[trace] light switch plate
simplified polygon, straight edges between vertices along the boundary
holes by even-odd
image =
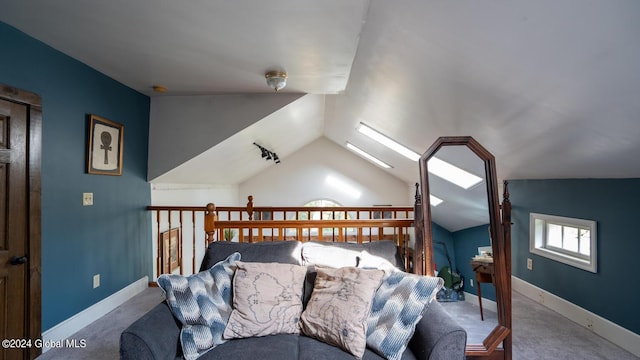
[[[100,276],[101,275],[97,274],[93,276],[93,288],[96,288],[100,286]]]
[[[93,204],[93,193],[83,193],[83,206],[92,206]]]

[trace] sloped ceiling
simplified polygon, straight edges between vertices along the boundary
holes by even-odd
[[[272,166],[276,166],[275,161],[266,161],[261,156],[261,151],[254,143],[276,152],[279,158],[285,154],[290,155],[316,139],[322,136],[324,124],[324,95],[305,95],[238,132],[225,139],[210,149],[203,152],[153,180],[154,183],[184,184],[236,184],[246,181],[254,175]]]
[[[166,95],[240,94],[268,92],[263,75],[269,69],[287,70],[290,81],[284,92],[324,96],[324,119],[313,118],[309,129],[297,128],[286,112],[259,120],[260,136],[283,160],[316,136],[324,136],[342,146],[347,140],[394,166],[389,172],[409,184],[418,180],[417,164],[391,152],[356,132],[357,123],[364,122],[421,154],[440,135],[471,135],[496,156],[498,177],[507,179],[640,177],[640,70],[640,40],[640,2],[633,0],[594,1],[572,0],[470,0],[448,1],[426,0],[338,0],[316,1],[308,0],[240,1],[202,0],[179,2],[168,0],[115,1],[31,0],[3,0],[1,20],[137,90],[156,98],[150,87],[158,83],[168,88]],[[233,149],[238,164],[256,154],[249,141],[255,134],[250,126],[236,140],[248,143]],[[231,139],[212,143],[203,159],[225,158]],[[299,141],[292,147],[280,133],[289,126]],[[240,181],[250,174],[243,168],[226,181]],[[183,167],[198,167],[196,156]]]

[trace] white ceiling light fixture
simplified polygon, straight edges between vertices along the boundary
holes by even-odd
[[[359,132],[397,152],[413,161],[418,161],[421,155],[402,145],[398,143],[394,140],[388,137],[366,125],[364,123],[360,123],[358,127]]]
[[[429,172],[466,190],[481,182],[483,179],[478,176],[451,164],[436,157],[432,157],[428,162],[428,170]]]
[[[266,81],[269,87],[270,87],[276,92],[282,89],[286,86],[287,75],[286,72],[280,71],[270,71],[265,74]]]
[[[389,165],[368,153],[361,149],[348,142],[347,141],[346,146],[347,148],[355,152],[365,158],[382,167],[388,169],[393,167]]]

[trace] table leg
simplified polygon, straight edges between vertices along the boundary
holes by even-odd
[[[480,310],[481,320],[484,321],[483,315],[482,298],[481,292],[481,288],[480,284],[482,283],[476,281],[477,284],[478,298]]]

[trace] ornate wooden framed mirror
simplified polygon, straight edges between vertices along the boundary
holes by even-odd
[[[490,246],[492,258],[492,273],[490,278],[495,287],[495,300],[497,311],[497,319],[487,329],[486,333],[476,337],[468,337],[466,351],[467,359],[511,359],[511,258],[510,235],[510,206],[506,181],[505,183],[504,204],[500,207],[494,156],[471,137],[441,137],[420,157],[419,166],[421,186],[421,208],[416,217],[416,249],[423,249],[417,252],[416,263],[424,266],[419,272],[428,275],[434,275],[434,253],[440,247],[446,248],[446,244],[438,240],[434,241],[434,232],[440,232],[441,225],[433,220],[445,223],[453,217],[457,217],[451,224],[465,224],[460,226],[476,227],[489,230],[476,238],[484,238],[485,244],[472,244]],[[454,185],[442,179],[440,175],[434,175],[442,160],[457,167],[476,174],[476,178],[470,181],[470,185]],[[456,259],[457,267],[472,267],[471,256],[467,258]],[[432,194],[444,202],[434,207],[430,200]],[[458,202],[458,206],[451,210],[454,202]],[[478,313],[478,321],[483,321]],[[451,262],[447,253],[447,261]],[[461,178],[460,174],[453,177]],[[445,211],[448,206],[450,212]]]

